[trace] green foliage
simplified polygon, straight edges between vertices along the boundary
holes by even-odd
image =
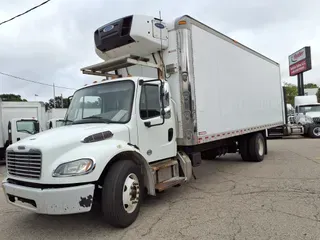
[[[0,94],[0,99],[3,101],[10,101],[21,102],[21,101],[25,102],[27,101],[26,99],[22,99],[20,95],[10,94]]]
[[[64,97],[62,101],[60,96],[56,96],[55,99],[55,107],[57,108],[61,108],[61,107],[63,101],[63,108],[68,108],[68,107],[70,103],[69,104],[69,99]],[[54,108],[54,100],[52,99],[50,99],[48,103],[46,103],[47,110],[48,109]]]
[[[304,88],[318,88],[317,84],[312,83],[308,83],[304,85]]]
[[[286,89],[286,103],[290,103],[290,104],[294,105],[294,99],[298,94],[298,89],[296,85],[294,84],[289,83],[285,82],[284,85]],[[318,100],[319,103],[320,101],[320,91],[317,85],[317,84],[312,83],[308,83],[304,85],[305,90],[307,88],[318,88],[317,96]]]
[[[286,83],[285,81],[284,85],[286,90],[286,94],[285,99],[286,99],[286,103],[290,103],[290,104],[294,105],[294,100],[295,96],[299,95],[298,94],[298,90],[296,85],[290,83]]]

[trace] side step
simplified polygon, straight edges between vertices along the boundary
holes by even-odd
[[[155,189],[160,192],[161,192],[167,189],[178,185],[184,182],[185,182],[185,177],[174,177],[170,179],[157,184],[156,183]]]
[[[177,160],[169,159],[168,160],[162,161],[151,165],[153,171],[157,171],[162,169],[167,168],[171,166],[173,166],[178,164]]]
[[[155,189],[159,192],[161,192],[172,187],[180,184],[186,181],[186,177],[180,176],[179,164],[178,160],[174,159],[168,159],[163,161],[152,164],[151,165],[152,170],[153,172],[155,185]]]

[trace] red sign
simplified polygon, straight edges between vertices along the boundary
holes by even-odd
[[[311,63],[311,54],[310,47],[305,47],[294,53],[289,56],[289,70],[290,76],[294,76],[298,74],[309,70],[312,68]]]
[[[289,68],[290,76],[294,76],[298,74],[307,70],[308,70],[307,62],[306,59],[303,60],[290,66]]]

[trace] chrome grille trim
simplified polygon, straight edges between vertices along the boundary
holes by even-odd
[[[313,119],[314,123],[320,123],[320,117],[314,117]]]
[[[42,161],[42,154],[40,150],[32,149],[27,152],[19,152],[11,150],[6,151],[6,161],[8,174],[13,175],[11,176],[16,176],[35,179],[40,179],[41,175]]]

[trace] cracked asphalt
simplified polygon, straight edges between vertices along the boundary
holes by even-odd
[[[136,222],[127,229],[116,229],[104,224],[97,210],[84,214],[64,216],[49,216],[39,215],[13,207],[6,203],[1,188],[0,193],[0,229],[1,239],[35,239],[95,239],[133,239],[168,239],[177,240],[182,239],[249,240],[320,239],[320,141],[308,139],[269,140],[269,153],[262,163],[253,163],[243,162],[238,155],[228,155],[212,161],[203,161],[202,165],[195,169],[196,180],[177,188],[173,188],[155,197],[148,198],[142,207],[141,212]],[[0,167],[0,179],[4,177],[4,167]]]

